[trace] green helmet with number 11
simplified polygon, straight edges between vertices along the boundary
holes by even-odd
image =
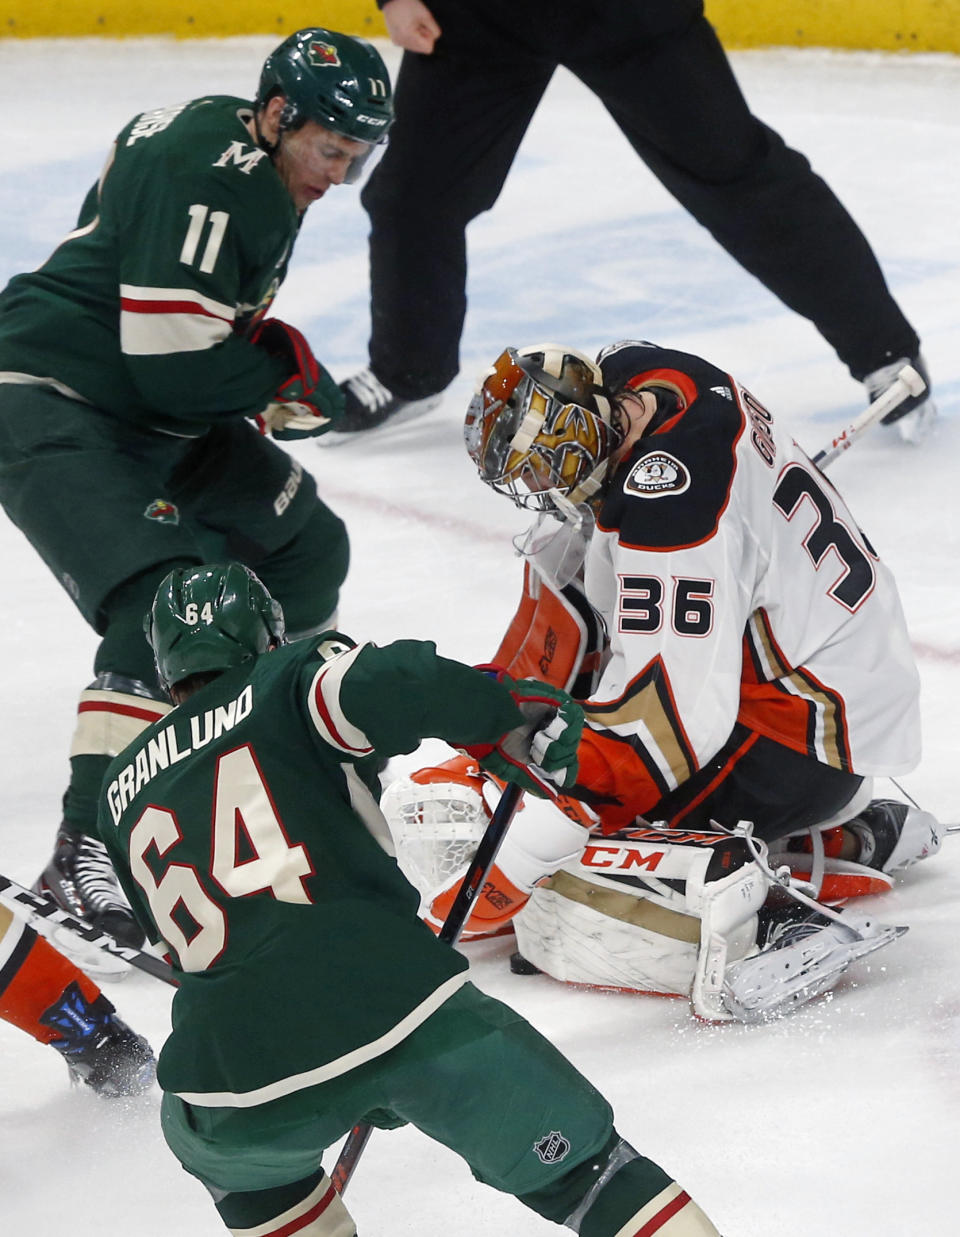
[[[308,121],[314,121],[330,131],[352,139],[376,145],[384,141],[394,118],[391,84],[385,64],[376,49],[368,42],[322,28],[312,27],[296,31],[274,50],[264,63],[255,103],[261,109],[273,95],[282,94],[287,101],[280,118],[280,131],[298,128]]]
[[[240,563],[174,569],[163,579],[144,623],[146,637],[154,651],[158,675],[166,690],[194,674],[225,671],[255,658],[284,642],[283,610],[254,573]]]

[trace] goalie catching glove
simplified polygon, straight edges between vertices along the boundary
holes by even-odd
[[[267,318],[257,327],[251,338],[252,343],[284,362],[289,374],[278,388],[272,401],[256,419],[262,432],[280,440],[292,440],[319,435],[343,414],[345,397],[331,376],[316,359],[302,333],[279,319]]]
[[[536,679],[512,680],[503,670],[496,667],[480,666],[508,688],[524,719],[524,723],[507,732],[496,744],[472,745],[463,749],[487,771],[497,778],[515,783],[538,797],[552,797],[556,791],[572,786],[576,780],[578,765],[578,747],[584,722],[583,708],[564,691]]]

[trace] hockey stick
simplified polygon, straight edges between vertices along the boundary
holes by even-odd
[[[879,396],[825,448],[812,457],[812,462],[820,468],[824,468],[851,446],[859,435],[909,398],[921,395],[926,388],[926,383],[917,370],[907,364],[899,372],[891,386]]]
[[[477,895],[482,888],[512,820],[520,804],[523,792],[517,784],[506,785],[452,906],[438,935],[439,941],[453,946],[458,939]],[[332,1183],[340,1194],[344,1193],[372,1131],[372,1125],[360,1122],[347,1136],[331,1176]]]
[[[143,951],[122,945],[111,936],[68,913],[44,896],[22,886],[0,874],[0,902],[31,925],[55,924],[77,938],[173,986],[178,986],[171,967],[156,957]]]

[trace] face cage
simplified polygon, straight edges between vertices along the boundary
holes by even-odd
[[[611,428],[597,412],[561,398],[546,390],[532,378],[526,377],[517,387],[506,404],[499,400],[475,417],[467,435],[467,445],[484,481],[497,492],[506,495],[517,507],[534,511],[551,511],[557,502],[557,496],[568,498],[587,480],[606,457],[612,445]],[[544,440],[555,437],[555,428],[564,415],[570,418],[584,417],[590,420],[596,443],[596,454],[577,437],[564,439],[554,444]],[[528,447],[514,445],[530,408],[531,398],[535,393],[545,402],[540,425]]]

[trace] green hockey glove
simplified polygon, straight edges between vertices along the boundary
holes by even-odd
[[[501,670],[496,676],[509,690],[525,719],[525,723],[509,731],[494,745],[475,745],[466,749],[485,769],[496,777],[516,783],[539,797],[546,797],[575,783],[578,766],[578,747],[584,721],[583,708],[564,691],[535,679],[512,680]]]
[[[331,376],[316,359],[302,333],[277,318],[263,320],[252,335],[251,342],[284,361],[290,374],[279,387],[273,400],[257,418],[261,431],[279,440],[292,440],[320,435],[342,414],[345,404],[344,396]]]

